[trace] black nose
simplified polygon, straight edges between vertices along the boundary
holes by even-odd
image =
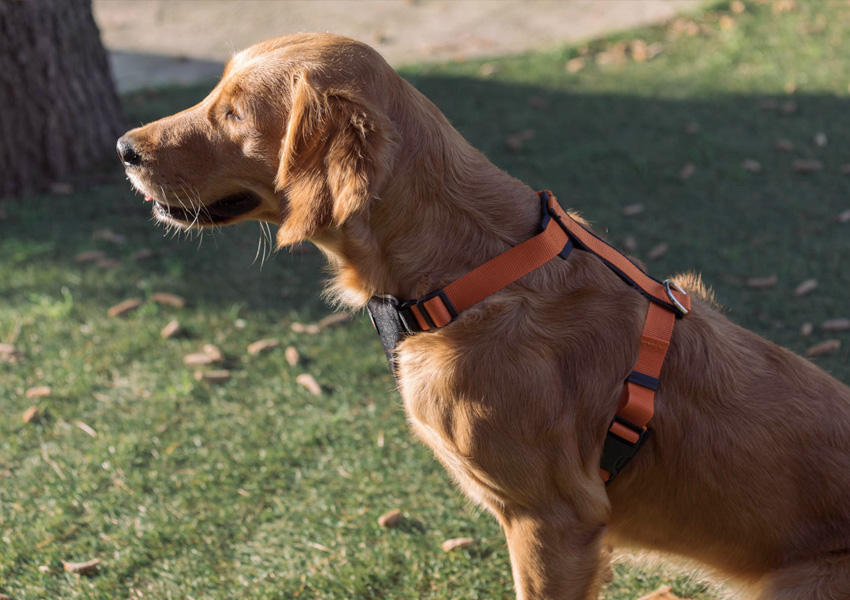
[[[125,166],[138,166],[142,161],[141,155],[137,152],[131,139],[126,136],[122,136],[117,143],[117,151]]]

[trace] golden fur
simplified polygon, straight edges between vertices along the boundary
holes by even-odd
[[[602,540],[669,552],[695,559],[748,584],[758,600],[833,600],[850,598],[850,389],[805,360],[737,326],[713,308],[693,278],[679,280],[693,295],[693,314],[677,323],[661,379],[650,441],[608,489],[598,475],[602,442],[636,355],[647,301],[592,256],[576,250],[567,261],[555,260],[479,304],[441,331],[410,336],[398,348],[400,389],[413,431],[431,448],[469,496],[490,510],[505,529],[518,599],[597,599]],[[417,299],[537,233],[540,208],[535,192],[495,167],[456,132],[438,110],[365,45],[338,36],[302,34],[274,39],[243,51],[230,61],[219,84],[198,106],[128,133],[122,140],[136,151],[140,162],[126,168],[135,185],[158,204],[160,220],[189,224],[186,215],[169,217],[165,207],[182,204],[201,216],[223,196],[250,191],[260,202],[244,214],[213,219],[219,224],[252,217],[276,223],[280,246],[309,239],[323,250],[334,270],[332,289],[342,302],[359,309],[374,293]]]

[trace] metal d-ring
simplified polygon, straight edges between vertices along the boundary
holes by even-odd
[[[670,279],[666,279],[663,283],[665,287],[667,296],[682,316],[688,315],[690,311],[681,304],[673,294],[671,288],[687,296],[687,292],[680,287],[680,286]]]

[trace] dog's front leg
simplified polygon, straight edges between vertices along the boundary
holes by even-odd
[[[605,527],[601,524],[590,525],[580,522],[571,507],[564,502],[533,509],[506,510],[502,520],[507,539],[518,600],[597,600],[599,592],[600,550]]]

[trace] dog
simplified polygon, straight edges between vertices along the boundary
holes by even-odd
[[[641,330],[651,302],[591,252],[575,250],[564,260],[553,258],[450,319],[446,326],[404,335],[390,344],[393,367],[411,428],[450,472],[465,493],[496,516],[506,535],[518,600],[597,599],[604,544],[636,546],[690,558],[742,582],[758,600],[833,600],[850,598],[850,389],[807,361],[730,322],[715,307],[696,276],[675,279],[692,302],[689,316],[676,320],[656,394],[649,439],[608,486],[599,472],[608,433],[641,347]],[[126,133],[116,147],[131,182],[150,201],[156,220],[181,227],[218,226],[252,218],[276,224],[279,247],[310,240],[326,255],[332,270],[331,293],[354,310],[376,298],[421,299],[540,233],[540,195],[496,167],[463,139],[436,107],[397,74],[371,47],[331,34],[297,34],[265,41],[231,57],[216,88],[197,106]]]

